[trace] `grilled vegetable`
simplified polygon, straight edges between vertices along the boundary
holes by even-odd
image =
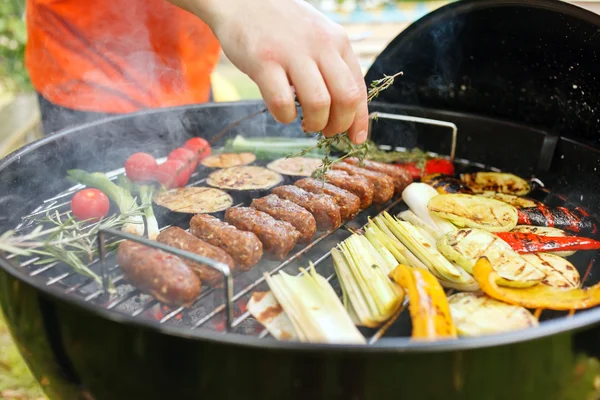
[[[516,251],[520,253],[530,253],[545,252],[565,250],[596,250],[600,249],[600,242],[592,239],[582,237],[570,236],[556,236],[558,237],[536,235],[532,233],[510,232],[497,232],[496,235],[506,242]]]
[[[476,290],[477,288],[472,277],[460,267],[454,265],[445,258],[436,248],[435,244],[426,238],[421,229],[407,222],[398,220],[392,217],[386,212],[373,219],[381,221],[389,230],[413,254],[437,277],[445,281],[453,283],[455,287],[459,287],[463,290]]]
[[[233,200],[231,196],[225,192],[219,189],[204,187],[186,187],[184,188],[174,189],[157,193],[154,197],[154,202],[158,205],[166,208],[174,212],[197,214],[219,212],[227,209],[233,205]]]
[[[300,341],[316,343],[342,343],[365,344],[366,340],[360,333],[349,316],[336,293],[326,279],[317,273],[312,265],[308,272],[301,269],[305,274],[298,276],[291,276],[282,271],[272,277],[266,272],[264,277],[270,289],[290,320]]]
[[[527,181],[513,174],[496,172],[477,172],[475,173],[461,174],[460,178],[463,183],[472,190],[477,193],[487,192],[489,191],[523,196],[527,194],[531,191],[531,187]]]
[[[500,201],[479,196],[464,194],[443,194],[432,198],[428,204],[428,209],[435,215],[449,220],[459,227],[466,227],[482,229],[492,232],[498,232],[509,231],[517,225],[518,213],[514,207]]]
[[[218,170],[213,172],[208,176],[207,181],[208,185],[222,189],[245,191],[250,190],[263,190],[270,189],[282,182],[283,178],[280,174],[263,167],[255,166],[239,166]]]
[[[228,139],[224,147],[224,151],[237,153],[244,152],[251,152],[260,158],[272,159],[274,157],[281,156],[281,157],[301,152],[305,155],[319,157],[325,155],[324,149],[316,148],[318,140],[314,138],[291,138],[271,136],[271,137],[248,138],[238,135],[233,139]],[[307,148],[311,148],[311,150],[304,153]]]
[[[148,182],[154,180],[155,172],[158,166],[156,159],[152,155],[145,153],[139,152],[131,155],[124,164],[125,172],[128,178],[135,182]]]
[[[497,286],[498,275],[490,262],[486,257],[482,257],[477,262],[473,269],[475,279],[479,284],[481,288],[488,296],[507,303],[521,306],[530,309],[539,309],[562,310],[566,311],[591,308],[600,305],[600,283],[586,289],[576,288],[566,289],[543,285],[538,285],[528,288],[522,289],[503,287]]]
[[[580,276],[578,271],[570,262],[559,256],[543,253],[535,253],[531,254],[525,254],[521,257],[547,275],[540,283],[550,286],[561,288],[575,288],[580,286]]]
[[[185,142],[184,147],[193,151],[197,156],[197,160],[201,160],[211,154],[211,149],[210,145],[207,140],[199,137],[195,137],[190,139]]]
[[[553,227],[573,232],[585,234],[595,234],[599,232],[599,222],[582,209],[578,208],[572,210],[562,207],[550,208],[543,205],[540,205],[534,208],[526,208],[518,210],[518,223],[524,225],[529,225],[547,227]]]
[[[399,163],[394,165],[401,167],[410,172],[413,179],[420,179],[422,176],[432,174],[441,174],[450,175],[454,174],[454,166],[452,162],[448,160],[439,158],[434,158],[432,159],[428,159],[425,163],[424,168],[420,168],[419,165],[423,162],[413,162]]]
[[[198,162],[198,157],[196,153],[192,150],[184,147],[180,147],[170,152],[167,158],[169,160],[179,160],[183,162],[188,169],[192,172],[196,169]]]
[[[79,191],[74,195],[71,201],[71,209],[74,217],[81,221],[85,221],[96,222],[108,215],[110,204],[108,197],[103,192],[98,189],[92,188],[87,188]]]
[[[322,160],[317,158],[299,157],[291,157],[287,158],[280,158],[271,162],[267,166],[268,169],[275,171],[283,175],[310,177],[322,164]]]
[[[181,187],[185,186],[188,182],[192,172],[191,168],[182,161],[178,159],[171,159],[164,162],[157,167],[154,173],[155,180],[168,189]]]
[[[446,220],[435,215],[428,209],[428,204],[431,199],[438,196],[438,192],[428,184],[415,182],[407,186],[402,195],[403,200],[418,219],[427,225],[431,234],[436,238],[440,237],[449,232],[457,230],[454,225]],[[404,214],[405,217],[415,219],[409,214]]]
[[[535,234],[540,236],[563,237],[567,236],[566,232],[562,230],[557,228],[545,227],[541,227],[526,225],[518,225],[510,232],[523,233],[530,233]],[[567,257],[571,256],[577,252],[575,251],[553,251],[549,253],[558,255],[562,257]]]
[[[154,187],[150,185],[139,185],[138,188],[139,193],[141,202],[144,207],[144,215],[146,219],[147,233],[149,239],[154,240],[156,239],[160,232],[158,222],[154,213],[152,196],[153,198]]]
[[[496,300],[482,293],[457,293],[448,297],[448,301],[453,320],[456,326],[459,335],[464,336],[477,336],[523,329],[538,326],[538,321],[531,312],[522,307],[509,304]]]
[[[412,338],[430,340],[452,338],[457,338],[457,331],[452,318],[448,302],[444,291],[435,276],[426,270],[420,269],[416,269],[403,265],[398,265],[389,275],[396,283],[406,290],[409,298],[409,307],[412,323]]]
[[[389,280],[388,275],[397,263],[392,254],[384,247],[376,249],[365,236],[354,234],[331,250],[336,273],[340,281],[344,297],[348,299],[347,307],[351,315],[356,315],[359,325],[370,327],[377,327],[390,318],[400,307],[405,294],[402,289]]]
[[[298,339],[292,323],[281,306],[277,301],[272,292],[254,292],[247,305],[248,312],[261,324],[265,327],[272,336],[278,340],[283,341],[294,341]]]
[[[522,208],[535,207],[541,204],[540,202],[535,200],[522,197],[510,194],[501,193],[495,192],[485,192],[480,195],[507,203],[518,209]]]
[[[224,153],[211,155],[202,159],[201,164],[206,167],[211,168],[228,168],[238,166],[248,165],[256,160],[256,156],[252,153],[246,152],[240,153]]]
[[[480,257],[486,256],[492,264],[500,279],[499,284],[515,287],[527,287],[537,284],[545,278],[545,274],[534,266],[529,263],[517,253],[505,242],[493,234],[482,230],[474,229],[463,229],[450,233],[438,240],[437,248],[447,259],[455,262],[471,274],[473,267]]]
[[[73,182],[98,189],[105,193],[108,197],[116,203],[121,213],[126,214],[138,207],[136,200],[129,191],[111,182],[105,174],[99,172],[89,173],[83,170],[74,169],[67,172],[68,176],[67,179]],[[134,215],[129,218],[129,222],[122,227],[122,231],[140,236],[144,236],[144,223],[142,215]]]
[[[434,173],[425,175],[421,178],[421,182],[429,185],[436,189],[439,194],[447,194],[456,193],[473,194],[473,191],[464,185],[463,185],[461,181],[453,176],[440,173]]]

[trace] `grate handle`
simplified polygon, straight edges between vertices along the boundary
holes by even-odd
[[[106,234],[129,240],[170,253],[183,258],[202,264],[204,264],[219,272],[223,275],[225,296],[226,328],[228,332],[232,330],[233,316],[233,280],[230,269],[227,265],[199,255],[186,251],[174,248],[165,244],[142,237],[109,228],[101,228],[98,233],[99,254],[100,258],[103,283],[103,291],[108,292],[108,268],[105,261],[106,256],[105,245]]]
[[[373,121],[380,118],[384,119],[405,121],[438,126],[450,128],[452,137],[450,157],[450,161],[454,161],[456,151],[458,127],[453,122],[432,119],[412,116],[379,112],[372,112],[369,116],[369,134],[371,133]]]

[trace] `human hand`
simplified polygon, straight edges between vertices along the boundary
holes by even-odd
[[[245,73],[257,84],[268,107],[275,119],[282,123],[291,123],[297,118],[297,112],[294,100],[294,89],[303,111],[303,129],[308,132],[322,131],[326,137],[347,131],[352,141],[359,144],[366,140],[368,125],[367,92],[360,66],[344,29],[327,18],[303,0],[172,0],[173,3],[191,11],[209,25],[219,40],[225,53],[235,66]]]

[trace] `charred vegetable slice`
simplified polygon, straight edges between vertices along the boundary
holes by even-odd
[[[456,326],[459,335],[464,336],[477,336],[523,329],[538,326],[538,321],[529,310],[522,307],[505,303],[494,299],[482,293],[457,293],[448,297],[448,301],[453,320]]]
[[[264,190],[272,188],[282,182],[283,178],[279,173],[260,166],[239,166],[218,170],[213,172],[208,176],[207,181],[208,185],[226,190],[236,190],[240,191],[255,190]]]
[[[515,287],[526,287],[534,285],[542,281],[545,277],[544,273],[528,262],[517,253],[505,242],[493,234],[482,230],[472,229],[463,229],[450,233],[437,241],[437,248],[446,258],[455,262],[467,271],[472,273],[473,267],[479,258],[485,256],[490,260],[500,279],[499,284]]]
[[[224,191],[218,189],[205,187],[185,187],[161,192],[154,196],[154,202],[158,205],[166,208],[174,212],[196,214],[220,212],[227,209],[233,205],[232,197]]]
[[[472,190],[477,193],[487,192],[489,191],[522,196],[527,194],[531,191],[531,187],[527,181],[513,174],[496,172],[475,172],[477,173],[462,174],[460,178],[463,183]]]
[[[591,308],[600,305],[600,283],[586,289],[576,288],[565,289],[544,285],[538,285],[528,288],[522,289],[503,287],[497,286],[498,274],[493,268],[491,262],[485,257],[481,257],[473,268],[474,276],[484,292],[489,296],[496,299],[507,303],[521,306],[530,309],[541,309],[562,310],[566,311]]]
[[[459,179],[452,176],[439,173],[434,173],[432,174],[427,174],[421,178],[421,182],[429,185],[433,187],[440,194],[447,194],[458,193],[471,194],[474,192],[464,185]]]
[[[255,317],[258,322],[263,325],[274,338],[281,341],[294,341],[299,339],[290,320],[283,310],[283,309],[276,299],[272,292],[254,292],[247,306],[247,308],[251,315]]]
[[[204,158],[201,162],[202,165],[209,168],[228,168],[236,166],[240,166],[249,164],[255,161],[256,157],[254,153],[246,152],[240,153],[227,153],[215,154]]]
[[[267,168],[283,175],[294,176],[300,176],[309,177],[321,166],[322,160],[318,158],[300,157],[291,157],[287,158],[280,158],[268,164]]]
[[[519,233],[528,233],[537,235],[542,236],[559,237],[563,237],[567,236],[566,232],[560,229],[556,228],[546,227],[542,227],[527,225],[518,225],[510,231],[512,232]],[[575,251],[553,251],[550,253],[558,255],[562,257],[567,257],[571,256],[577,252]]]
[[[580,275],[576,268],[567,260],[557,255],[542,253],[536,253],[532,254],[523,254],[521,257],[547,275],[540,283],[550,286],[561,288],[575,288],[580,286]]]
[[[414,339],[434,340],[438,339],[453,338],[457,338],[457,332],[451,314],[445,292],[435,276],[426,270],[413,268],[403,265],[398,265],[389,275],[396,283],[406,290],[409,298],[409,309],[413,326],[412,337]]]
[[[540,202],[535,200],[518,196],[512,194],[508,194],[495,192],[485,192],[480,195],[486,197],[501,201],[511,205],[516,208],[520,209],[521,208],[535,207],[541,204]]]
[[[530,233],[504,232],[498,232],[495,234],[505,241],[516,251],[520,253],[526,253],[545,252],[553,250],[596,250],[600,249],[600,242],[589,238],[573,236],[560,236],[556,237],[535,235]]]
[[[517,210],[512,206],[500,201],[479,196],[464,194],[443,194],[432,198],[428,204],[428,208],[433,214],[451,221],[456,225],[460,227],[468,227],[481,229],[492,232],[502,232],[509,231],[517,225],[518,215]]]

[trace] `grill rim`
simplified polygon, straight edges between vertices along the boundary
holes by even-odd
[[[408,337],[381,338],[374,344],[357,345],[337,344],[325,344],[279,341],[272,338],[264,338],[232,332],[226,334],[206,329],[189,329],[189,327],[161,324],[157,321],[132,317],[115,312],[84,301],[80,298],[66,294],[57,287],[45,285],[34,277],[23,273],[10,261],[4,255],[0,255],[0,268],[13,278],[30,286],[51,298],[110,321],[123,324],[129,327],[149,329],[159,333],[190,340],[203,340],[209,343],[295,352],[305,352],[334,353],[351,351],[359,354],[374,353],[429,353],[478,349],[526,342],[589,327],[600,323],[600,308],[583,310],[570,317],[563,317],[543,322],[539,327],[485,336],[428,342],[417,342]],[[265,103],[259,100],[247,100],[247,101],[193,105],[147,110],[115,117],[109,117],[72,128],[68,128],[50,136],[38,140],[20,148],[0,160],[0,172],[25,154],[60,138],[104,124],[151,114],[210,108],[261,106]],[[535,130],[541,133],[546,131],[542,129],[510,121],[473,114],[419,107],[420,111],[440,112],[449,115],[467,115],[473,119],[491,121],[498,123]],[[588,143],[561,136],[560,139],[590,148],[600,153],[599,149]],[[414,106],[407,105],[405,111],[414,111]],[[402,104],[393,106],[404,108]],[[374,101],[373,106],[378,107]]]

